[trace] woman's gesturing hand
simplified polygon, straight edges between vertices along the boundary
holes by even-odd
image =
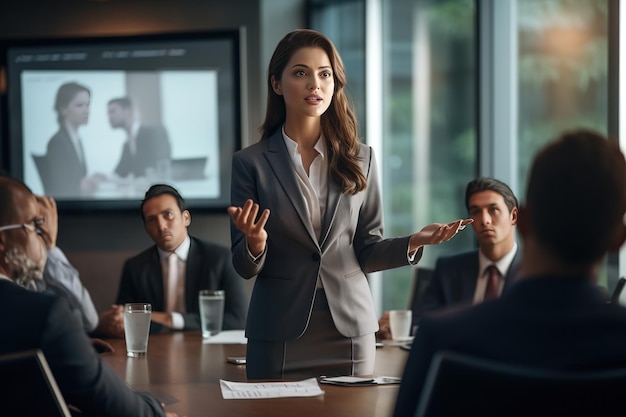
[[[259,216],[260,205],[250,199],[245,202],[243,207],[230,206],[227,210],[236,228],[246,235],[248,248],[253,256],[258,256],[264,251],[268,235],[265,229],[265,225],[270,215],[270,209],[263,210]]]

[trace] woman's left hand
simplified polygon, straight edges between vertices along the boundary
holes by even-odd
[[[435,223],[426,226],[419,231],[411,236],[410,240],[411,250],[417,250],[420,246],[438,244],[447,241],[454,237],[457,233],[465,228],[469,224],[473,223],[473,219],[460,219],[453,222],[445,224]]]

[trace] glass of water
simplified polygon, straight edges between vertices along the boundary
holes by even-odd
[[[222,330],[222,326],[224,311],[224,302],[225,292],[222,290],[201,290],[199,293],[199,302],[202,334],[203,338],[208,338],[218,333]]]
[[[152,306],[148,303],[126,303],[124,310],[124,326],[127,356],[132,357],[140,357],[146,355],[148,343]]]

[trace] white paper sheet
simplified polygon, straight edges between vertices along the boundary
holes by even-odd
[[[252,399],[275,398],[298,397],[312,397],[324,394],[315,378],[310,378],[305,380],[289,382],[261,382],[249,383],[235,382],[220,380],[220,385],[223,399]]]
[[[203,339],[203,343],[208,344],[247,344],[247,339],[245,336],[245,330],[226,330],[208,338]]]

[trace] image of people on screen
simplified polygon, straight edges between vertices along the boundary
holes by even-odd
[[[123,145],[121,156],[114,172],[118,176],[124,178],[130,177],[135,178],[143,177],[154,178],[165,178],[169,176],[169,170],[172,152],[170,140],[166,129],[161,125],[148,125],[141,123],[130,97],[120,97],[109,100],[107,109],[110,126],[115,129],[123,129],[126,134],[126,140]]]
[[[68,82],[61,85],[57,91],[53,109],[57,112],[58,131],[48,141],[46,154],[37,161],[39,172],[46,194],[58,197],[75,198],[91,195],[96,191],[102,176],[98,174],[87,175],[87,166],[82,141],[79,132],[79,128],[87,124],[89,119],[91,93],[89,88],[76,82]]]

